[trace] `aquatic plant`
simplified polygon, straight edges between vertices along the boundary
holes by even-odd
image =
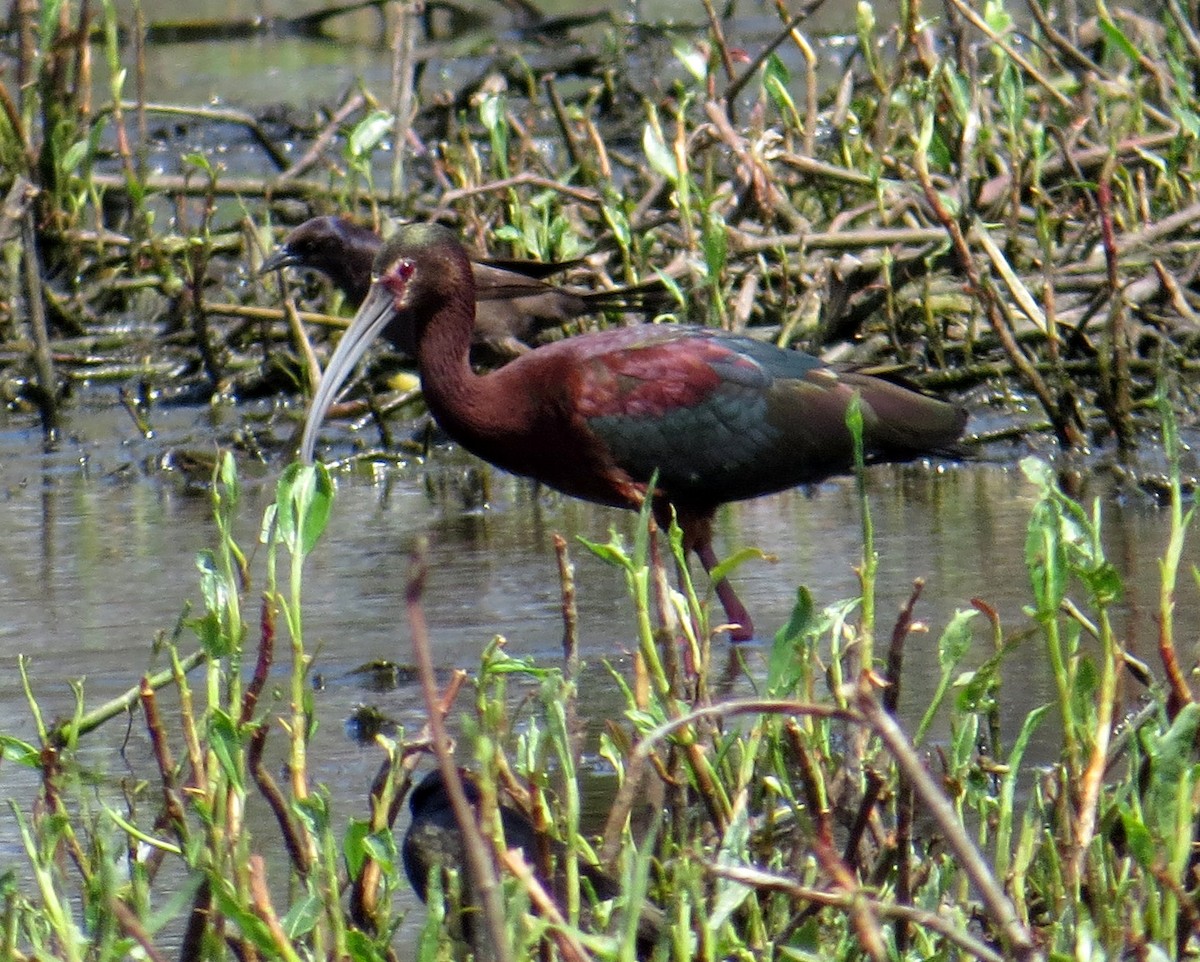
[[[443,217],[477,243],[550,258],[589,254],[593,284],[633,283],[662,270],[688,316],[821,351],[837,343],[849,361],[914,365],[922,383],[997,408],[1005,423],[977,434],[981,443],[1045,433],[1061,445],[1062,463],[1023,462],[1035,500],[1026,536],[1030,620],[1007,625],[984,596],[937,628],[938,680],[928,704],[908,706],[903,654],[920,622],[921,582],[891,626],[873,605],[876,556],[865,500],[860,593],[845,600],[816,599],[805,588],[760,666],[740,651],[749,697],[724,697],[717,682],[706,586],[672,579],[682,553],[677,532],[652,531],[647,518],[606,543],[560,548],[565,645],[562,665],[512,658],[497,639],[474,674],[425,681],[434,735],[379,729],[377,779],[362,789],[364,817],[348,817],[311,777],[313,651],[303,636],[303,566],[328,518],[333,487],[322,469],[286,468],[256,554],[233,538],[239,488],[234,456],[223,452],[210,479],[217,544],[198,560],[202,611],[164,634],[167,667],[107,706],[91,707],[81,687],[75,717],[51,724],[27,680],[35,741],[0,732],[0,764],[38,772],[38,797],[8,799],[25,861],[0,867],[0,958],[31,959],[189,958],[380,959],[398,956],[393,894],[405,886],[393,834],[418,755],[446,749],[443,717],[478,776],[485,819],[470,838],[471,861],[498,880],[487,921],[499,957],[633,958],[645,904],[666,911],[657,959],[1194,956],[1200,931],[1194,875],[1197,711],[1174,605],[1200,586],[1183,562],[1193,511],[1180,453],[1194,418],[1198,302],[1194,282],[1200,24],[1175,0],[1152,22],[1097,3],[1081,23],[1058,23],[1035,1],[1021,27],[1011,6],[950,0],[943,18],[909,1],[894,25],[857,6],[855,59],[822,91],[820,39],[804,33],[806,10],[783,10],[774,40],[742,52],[710,3],[699,31],[609,21],[586,59],[564,45],[542,80],[519,58],[496,58],[488,87],[412,104],[416,18],[395,18],[396,98],[356,88],[319,119],[283,126],[305,148],[294,162],[258,119],[235,110],[149,103],[140,82],[142,40],[166,34],[103,5],[61,3],[16,4],[17,85],[0,85],[0,187],[4,192],[0,313],[5,404],[37,410],[51,439],[83,388],[136,383],[123,397],[136,433],[151,434],[156,391],[194,390],[196,398],[304,393],[318,357],[301,322],[336,330],[340,320],[285,304],[248,273],[269,245],[281,197],[311,212],[351,203],[359,216]],[[1123,587],[1104,553],[1102,504],[1074,501],[1085,445],[1099,440],[1130,461],[1135,444],[1162,448],[1168,469],[1156,488],[1172,521],[1159,572],[1155,664],[1126,652],[1112,616]],[[631,666],[610,666],[626,711],[580,740],[571,553],[583,550],[622,571],[638,622]],[[78,750],[106,721],[128,714],[151,747],[140,781],[116,785],[85,770]],[[184,118],[213,143],[234,123],[263,151],[264,175],[232,177],[213,155],[151,132],[146,116]],[[503,799],[561,842],[566,897],[551,904],[536,881],[554,874],[543,853],[511,856],[492,838]],[[1054,701],[1013,723],[1004,697],[1020,670],[1014,650],[1049,661]],[[581,812],[582,755],[611,771],[613,802],[599,833]],[[593,910],[578,866],[593,850],[621,885],[615,904]],[[266,457],[255,435],[290,433],[291,421],[274,413],[268,424],[229,429],[245,457]],[[448,957],[443,902],[434,897],[417,956]],[[627,69],[632,50],[661,43],[669,69],[648,84]],[[419,555],[405,599],[419,647],[438,631],[423,622]],[[111,79],[100,91],[87,74],[89,38],[98,35]],[[178,172],[155,172],[144,161],[151,144],[185,157]],[[1054,744],[1053,763],[1032,771],[1026,760],[1034,737]],[[265,830],[247,829],[250,805],[270,811]],[[323,306],[323,292],[300,289],[300,304]],[[649,818],[635,804],[655,794]]]

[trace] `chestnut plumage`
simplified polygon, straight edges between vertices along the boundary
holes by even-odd
[[[312,459],[318,426],[355,364],[378,335],[416,359],[428,408],[444,431],[468,450],[496,466],[591,502],[636,509],[650,494],[659,525],[668,525],[674,508],[686,543],[710,573],[718,562],[712,546],[712,519],[719,505],[816,482],[853,468],[853,443],[844,419],[854,396],[860,397],[865,454],[870,461],[904,461],[954,444],[968,419],[963,409],[879,377],[835,369],[806,354],[708,328],[653,323],[581,335],[537,348],[500,369],[481,375],[472,370],[468,357],[476,303],[472,269],[464,248],[446,227],[424,224],[402,226],[377,254],[372,288],[330,360],[307,416],[300,457]],[[727,580],[714,585],[738,641],[753,636],[751,619]],[[646,490],[657,471],[657,489]]]

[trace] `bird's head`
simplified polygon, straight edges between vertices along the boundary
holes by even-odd
[[[398,312],[413,311],[423,316],[432,313],[431,308],[463,290],[471,281],[470,267],[463,247],[453,232],[441,225],[428,223],[414,223],[400,226],[377,253],[373,267],[373,283],[391,294],[393,308]]]
[[[419,346],[428,326],[447,312],[462,324],[462,349],[465,356],[473,317],[474,290],[469,260],[457,237],[445,227],[432,224],[402,224],[378,252],[374,262],[370,290],[329,361],[309,410],[300,450],[301,460],[311,462],[317,429],[342,384],[375,339],[381,335],[393,346],[421,362]]]
[[[318,216],[305,221],[287,234],[276,251],[264,261],[260,273],[264,273],[289,267],[301,267],[329,272],[329,266],[340,259],[345,249],[348,237],[355,231],[364,230],[345,218],[330,216]]]

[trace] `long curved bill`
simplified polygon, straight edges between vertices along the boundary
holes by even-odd
[[[372,284],[367,297],[344,333],[321,378],[315,397],[311,403],[305,423],[299,453],[302,463],[312,463],[317,432],[328,410],[332,405],[338,392],[370,345],[395,315],[394,293],[384,284],[376,282]]]
[[[278,248],[263,261],[258,273],[260,275],[301,264],[302,259],[285,245]]]

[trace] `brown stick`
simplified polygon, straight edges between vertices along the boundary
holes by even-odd
[[[1110,157],[1101,174],[1096,193],[1099,211],[1110,298],[1108,325],[1109,350],[1112,367],[1108,377],[1104,379],[1103,401],[1118,442],[1119,452],[1127,458],[1134,445],[1132,424],[1130,420],[1131,396],[1129,347],[1125,327],[1125,306],[1120,287],[1118,252],[1112,209],[1113,202],[1111,180],[1116,161]]]
[[[296,178],[316,164],[329,144],[337,135],[347,118],[364,107],[367,100],[361,91],[356,91],[343,102],[334,113],[327,124],[314,139],[307,150],[297,158],[295,162],[280,173],[275,185]]]
[[[60,427],[58,382],[51,354],[42,284],[32,200],[35,192],[30,184],[22,219],[22,239],[25,295],[34,347],[33,356],[38,385],[38,404],[41,417],[44,438],[51,443],[57,439]]]
[[[131,938],[139,944],[151,962],[168,962],[168,957],[160,950],[142,924],[138,916],[125,902],[118,898],[114,898],[109,901],[109,907],[122,930]]]
[[[1004,962],[1004,956],[953,923],[932,912],[904,905],[880,901],[861,891],[854,893],[837,893],[806,886],[791,879],[750,867],[711,864],[705,867],[715,876],[732,880],[759,890],[782,892],[796,899],[848,910],[854,900],[866,901],[874,913],[881,917],[906,920],[937,933],[950,942],[984,962]]]
[[[513,955],[506,925],[498,878],[489,843],[483,836],[473,808],[467,798],[453,757],[451,744],[441,712],[427,628],[421,603],[426,571],[423,548],[419,546],[415,554],[406,592],[406,605],[414,655],[425,701],[432,744],[445,787],[461,833],[469,870],[479,894],[487,936],[478,947],[487,958],[496,962],[512,962]]]
[[[174,761],[157,706],[156,696],[147,679],[143,677],[139,694],[162,785],[163,798],[172,829],[181,844],[186,844],[188,834],[184,809],[176,781]]]

